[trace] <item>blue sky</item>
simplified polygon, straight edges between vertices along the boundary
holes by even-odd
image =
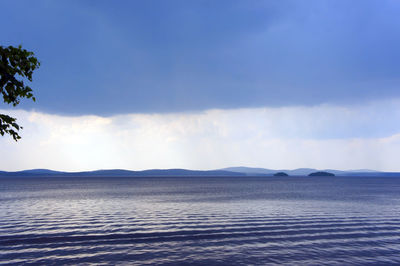
[[[121,167],[129,169],[183,167],[207,169],[237,165],[244,165],[274,168],[316,167],[337,168],[378,168],[382,170],[400,170],[388,157],[396,155],[396,145],[387,148],[382,142],[400,134],[399,114],[400,42],[400,3],[396,1],[329,1],[321,0],[299,1],[177,1],[26,1],[13,0],[1,2],[2,15],[0,21],[2,26],[0,45],[19,45],[35,52],[43,65],[34,75],[33,88],[38,102],[24,101],[15,112],[11,107],[0,103],[0,110],[21,114],[20,123],[26,125],[21,142],[16,144],[5,138],[0,138],[0,146],[14,152],[15,156],[0,165],[1,170],[44,167],[71,170]],[[77,133],[98,120],[105,119],[115,126],[116,134],[130,134],[143,141],[132,144],[129,140],[116,144],[107,137],[102,128],[95,127],[99,136],[97,145],[105,147],[98,160],[79,157],[79,143],[86,142],[72,131],[57,135],[59,128],[76,121]],[[39,143],[48,140],[49,135],[63,137],[74,136],[66,146],[56,146],[62,140],[55,138],[52,145],[59,147],[53,153],[75,147],[67,156],[52,156],[63,163],[29,162],[35,156],[44,159]],[[171,127],[183,129],[185,143],[165,144],[163,140],[178,137],[160,135],[159,146],[145,146],[152,141],[139,133],[153,135],[148,132],[168,131]],[[269,158],[267,150],[255,154],[251,151],[257,143],[275,141],[274,152],[280,160],[261,160],[256,158]],[[141,146],[153,149],[144,162],[131,162],[132,156],[122,150],[124,145],[140,151]],[[338,140],[343,149],[321,161],[321,152]],[[189,130],[200,117],[207,117],[198,132],[213,128],[215,132],[201,136]],[[221,148],[215,161],[208,161],[219,140],[242,156],[232,156],[233,150]],[[354,142],[363,143],[354,148],[359,157],[353,156],[341,162]],[[296,150],[296,143],[310,143],[302,150]],[[111,163],[110,153],[125,163]],[[163,164],[152,152],[165,155]],[[310,152],[309,159],[301,161],[302,153]],[[168,126],[168,130],[156,127],[157,122]],[[221,132],[221,128],[229,128],[229,134]],[[84,162],[78,165],[71,162],[78,159]],[[21,161],[21,154],[31,154]],[[35,120],[38,115],[47,119]],[[42,124],[53,119],[52,123]]]

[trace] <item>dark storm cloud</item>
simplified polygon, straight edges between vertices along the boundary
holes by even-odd
[[[400,2],[394,1],[316,1],[56,1],[3,1],[0,22],[4,26],[0,38],[1,45],[22,45],[27,49],[35,51],[42,63],[33,85],[38,100],[36,104],[25,103],[24,108],[33,108],[52,113],[106,115],[137,112],[167,112],[201,110],[212,108],[231,108],[273,106],[308,105],[325,103],[344,104],[374,100],[380,98],[399,97],[400,45]]]

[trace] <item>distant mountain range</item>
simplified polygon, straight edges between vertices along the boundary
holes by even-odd
[[[45,169],[35,169],[31,170],[28,170],[12,172],[0,171],[0,176],[43,176],[60,177],[64,176],[83,177],[128,177],[151,176],[217,176],[246,176],[246,174],[244,173],[222,170],[208,170],[204,171],[198,170],[174,169],[155,169],[139,171],[133,171],[120,169],[104,170],[87,171],[79,172],[68,172],[56,171]]]
[[[400,176],[400,173],[396,172],[384,172],[366,169],[352,170],[342,171],[344,170],[325,169],[301,168],[291,170],[285,169],[279,169],[277,170],[261,168],[241,167],[231,167],[222,169],[221,170],[232,172],[243,173],[249,176],[268,175],[266,176],[272,175],[278,172],[282,172],[286,173],[291,176],[306,176],[314,172],[321,171],[332,173],[338,176]]]
[[[272,176],[278,172],[284,172],[291,176],[305,176],[318,171],[322,171],[332,173],[338,176],[400,176],[400,173],[396,172],[382,172],[365,169],[344,171],[331,169],[322,169],[302,168],[291,170],[286,170],[282,169],[276,170],[262,168],[240,167],[231,167],[217,170],[198,170],[176,169],[155,169],[139,171],[134,171],[119,169],[76,172],[68,172],[56,171],[45,169],[38,169],[18,171],[14,172],[0,171],[0,177],[7,177],[18,176],[22,177],[37,176],[62,177],[64,176],[83,177],[127,177],[152,176],[156,177],[169,176],[191,176],[195,177],[206,176]]]

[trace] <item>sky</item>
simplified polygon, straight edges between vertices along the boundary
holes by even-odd
[[[304,167],[346,169],[373,169],[385,171],[400,171],[396,158],[400,157],[400,48],[400,2],[393,0],[376,0],[242,1],[221,1],[151,0],[144,1],[6,0],[0,3],[2,11],[0,45],[22,45],[25,49],[34,51],[42,65],[34,74],[32,86],[37,101],[23,100],[17,108],[0,103],[0,112],[15,116],[24,128],[21,132],[22,139],[16,143],[9,137],[0,137],[0,149],[8,152],[0,162],[0,170],[17,170],[37,168],[72,171],[119,168],[135,170],[157,168],[215,169],[232,166],[243,166],[288,169]]]

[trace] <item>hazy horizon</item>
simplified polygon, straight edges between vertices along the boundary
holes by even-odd
[[[131,171],[136,172],[151,170],[178,170],[201,171],[228,171],[248,173],[254,172],[255,174],[257,170],[264,171],[262,170],[272,171],[288,171],[305,170],[326,171],[333,170],[331,171],[350,172],[361,172],[359,173],[368,172],[382,172],[374,169],[332,169],[324,168],[326,169],[310,168],[303,167],[297,168],[291,168],[293,169],[285,168],[276,169],[261,167],[250,167],[241,165],[239,166],[229,166],[221,168],[201,169],[178,168],[174,167],[170,168],[151,168],[139,169],[117,168],[105,168],[78,170],[66,170],[43,168],[20,169],[12,170],[8,171],[0,168],[0,171],[9,172],[34,171],[50,171],[71,173],[78,172],[83,172],[106,171]]]

